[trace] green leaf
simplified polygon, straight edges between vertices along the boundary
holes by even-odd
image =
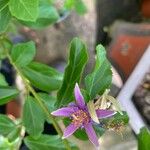
[[[55,0],[39,0],[39,4],[44,4],[49,5],[50,4],[54,4]]]
[[[42,110],[41,109],[37,103],[36,103],[34,98],[30,96],[28,96],[25,101],[25,103],[23,109],[23,124],[25,127],[27,132],[32,136],[36,137],[40,136],[43,130],[44,123],[45,119],[45,117]]]
[[[85,83],[87,92],[89,93],[90,99],[96,98],[94,97],[98,94],[102,94],[111,84],[112,78],[111,66],[106,57],[106,52],[103,46],[102,45],[98,45],[96,48],[97,54],[97,58],[95,67],[94,71],[85,78]]]
[[[59,91],[58,90],[57,99],[57,106],[59,106],[67,104],[72,101],[71,98],[72,97],[75,84],[77,81],[79,84],[83,70],[88,59],[88,56],[86,47],[84,43],[79,40],[81,39],[75,38],[74,38],[71,43],[70,50],[70,54],[68,64],[65,70],[64,79],[63,78],[63,83]]]
[[[23,67],[27,65],[32,61],[34,57],[36,52],[35,48],[35,44],[31,41],[32,42],[23,43],[14,45],[11,52],[11,56],[15,64],[20,67]]]
[[[37,29],[43,28],[49,25],[56,23],[56,22],[59,18],[59,15],[55,7],[49,5],[43,4],[45,5],[40,5],[39,10],[39,14],[37,20],[34,22],[30,22],[32,21],[28,22],[22,21],[21,23],[32,28]]]
[[[0,0],[0,33],[5,32],[11,19],[11,15],[9,11],[8,4],[8,0]]]
[[[9,0],[0,0],[0,11],[1,11],[8,6]]]
[[[0,114],[0,134],[5,136],[9,134],[13,129],[14,131],[15,126],[16,126],[14,122],[9,118],[5,115]]]
[[[82,0],[65,0],[64,6],[67,10],[68,8],[69,10],[74,8],[75,9],[77,13],[81,14],[81,15],[86,13],[87,12],[87,8],[83,2]]]
[[[8,86],[8,83],[6,81],[4,76],[2,76],[4,75],[0,73],[0,86]]]
[[[116,123],[121,123],[125,124],[123,125],[128,124],[129,120],[129,118],[126,112],[124,112],[126,111],[122,112],[122,116],[120,113],[116,113],[112,118],[113,121],[111,122],[118,124]]]
[[[38,16],[39,8],[38,9],[39,1],[40,0],[10,0],[9,4],[9,8],[12,15],[16,17],[18,19],[26,21],[36,21],[36,20]]]
[[[76,0],[75,7],[76,12],[82,15],[83,14],[85,14],[87,12],[87,8],[83,2],[82,0]]]
[[[9,52],[12,46],[12,43],[6,39],[3,39],[2,43],[0,45],[0,60],[2,60],[6,58],[7,57],[5,51],[4,47],[5,48],[6,48]]]
[[[149,130],[145,127],[144,127],[140,130],[140,134],[138,134],[138,150],[149,150],[150,148],[150,134]]]
[[[38,93],[38,95],[41,99],[45,106],[45,108],[46,106],[49,112],[50,113],[55,110],[56,110],[55,105],[54,105],[56,101],[56,97],[54,97],[45,93]],[[48,117],[46,115],[46,121],[51,124],[52,119],[51,122]]]
[[[41,97],[41,99],[49,111],[50,112],[54,111],[55,110],[55,106],[54,105],[56,101],[56,97],[54,97],[45,93],[38,93],[39,97]]]
[[[16,127],[18,126],[16,126],[12,129],[14,130],[10,130],[12,131],[7,135],[8,140],[11,142],[15,141],[20,135],[21,131],[21,126]]]
[[[24,74],[33,85],[38,88],[44,91],[48,91],[48,92],[53,90],[57,90],[60,86],[62,82],[62,73],[61,73],[50,67],[44,64],[39,63],[35,62],[30,63],[27,67],[26,67],[22,69],[22,71]]]
[[[17,89],[10,87],[0,86],[0,105],[2,105],[12,100],[14,99],[12,98],[14,98],[18,95],[19,91]]]
[[[70,9],[72,9],[73,8],[75,4],[75,0],[65,0],[65,3],[64,4],[65,8]]]
[[[47,134],[43,135],[45,134],[41,135],[38,139],[33,139],[33,138],[29,136],[24,139],[24,141],[27,147],[31,150],[66,150],[60,137],[55,135],[45,135]],[[73,146],[72,149],[73,150],[77,150],[77,148]]]
[[[0,150],[14,150],[14,148],[13,144],[8,141],[8,139],[2,136],[0,136]]]
[[[102,136],[105,132],[107,130],[99,126],[94,126],[95,132],[100,136]]]

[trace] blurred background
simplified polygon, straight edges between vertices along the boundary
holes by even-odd
[[[149,127],[150,123],[150,46],[150,0],[83,0],[87,8],[87,12],[83,15],[79,15],[74,11],[71,12],[52,26],[39,30],[32,29],[24,26],[18,26],[17,30],[18,30],[17,34],[10,34],[10,36],[15,43],[22,41],[27,41],[31,40],[35,41],[37,48],[36,60],[52,66],[62,71],[63,71],[66,64],[66,59],[68,55],[68,44],[73,37],[80,37],[87,45],[89,52],[90,60],[86,68],[85,74],[89,73],[93,67],[94,63],[96,45],[100,43],[106,47],[108,57],[113,67],[113,84],[111,90],[111,94],[119,99],[122,106],[128,113],[129,117],[131,116],[130,126],[123,129],[121,133],[117,133],[110,131],[100,138],[101,146],[101,150],[137,150],[136,134],[138,134],[139,127],[145,126]],[[14,73],[6,59],[2,64],[0,70],[5,76],[10,85],[17,83],[20,88],[24,88],[21,85],[20,80],[14,77]],[[10,114],[15,117],[20,117],[20,101],[15,100],[0,108],[0,112]],[[81,141],[81,150],[87,149],[87,145],[88,143],[84,144]],[[62,0],[58,0],[57,4],[59,8],[63,4]],[[45,124],[45,132],[50,132],[48,129]],[[92,148],[89,143],[89,150],[92,150]],[[137,124],[133,124],[133,122],[137,122]],[[130,105],[133,107],[128,107]]]

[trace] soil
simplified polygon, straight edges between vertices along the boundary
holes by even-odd
[[[142,82],[139,86],[135,92],[134,96],[133,97],[133,101],[135,104],[140,113],[143,117],[143,118],[148,124],[149,126],[150,124],[150,70],[149,68],[149,72],[147,72]]]

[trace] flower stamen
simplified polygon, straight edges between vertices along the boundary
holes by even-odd
[[[71,115],[72,117],[72,123],[76,126],[82,126],[83,124],[87,124],[90,120],[90,118],[87,112],[86,112],[82,110],[79,110],[77,111]]]

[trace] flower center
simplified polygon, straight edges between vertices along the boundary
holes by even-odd
[[[84,124],[86,124],[90,121],[90,117],[89,117],[88,113],[82,110],[79,110],[77,111],[71,115],[73,119],[72,118],[72,123],[76,126],[80,126]]]

